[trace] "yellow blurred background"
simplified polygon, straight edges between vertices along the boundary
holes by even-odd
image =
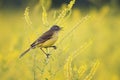
[[[50,8],[51,4],[52,6],[51,0],[49,1],[44,0],[46,1],[41,2],[42,0],[37,4],[33,5],[29,9],[29,16],[31,21],[31,25],[27,23],[25,17],[25,11],[26,7],[21,8],[23,9],[17,10],[13,8],[11,9],[1,9],[0,12],[0,80],[120,80],[120,49],[119,51],[120,45],[120,19],[119,10],[117,6],[115,6],[115,2],[114,1],[114,6],[111,7],[110,5],[106,4],[107,5],[102,5],[99,9],[93,8],[89,9],[89,11],[78,8],[74,8],[69,10],[69,12],[65,13],[65,17],[61,12],[63,12],[64,14],[67,5],[66,4],[62,4],[60,8],[54,9],[56,8]],[[50,49],[50,54],[52,54],[50,58],[46,59],[45,55],[39,50],[41,49],[36,49],[32,50],[21,59],[18,58],[21,53],[29,47],[29,45],[45,31],[49,29],[53,24],[61,25],[59,26],[63,27],[63,29],[60,33],[59,35],[59,39],[56,44],[57,48],[57,50]],[[54,23],[57,19],[61,22],[59,23]],[[91,1],[98,4],[98,3],[93,0],[89,0]],[[60,14],[64,17],[62,17],[58,18]],[[40,4],[44,2],[44,5]],[[103,0],[99,0],[97,1],[101,1]],[[70,4],[69,2],[68,5]]]

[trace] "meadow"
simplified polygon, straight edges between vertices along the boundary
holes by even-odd
[[[80,9],[72,8],[75,2],[74,1],[76,0],[72,0],[68,5],[62,5],[61,8],[57,9],[51,9],[49,10],[50,5],[50,1],[45,5],[38,3],[34,8],[28,7],[23,11],[4,11],[0,13],[0,80],[120,80],[120,58],[119,60],[120,52],[119,48],[120,46],[120,17],[119,13],[113,13],[113,9],[111,9],[108,5],[104,6],[98,11],[94,9],[91,9],[87,14],[83,14]],[[33,41],[37,38],[44,32],[50,28],[50,27],[55,24],[56,24],[64,28],[60,31],[59,38],[55,45],[58,46],[56,50],[50,48],[49,53],[51,54],[50,58],[46,58],[46,57],[39,48],[31,50],[28,54],[26,54],[23,58],[19,59],[19,55],[26,50]]]

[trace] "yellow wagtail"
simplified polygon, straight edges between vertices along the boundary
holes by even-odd
[[[55,50],[56,48],[57,47],[52,45],[57,41],[58,37],[58,33],[61,29],[62,28],[56,25],[53,25],[49,30],[42,34],[42,36],[41,36],[30,45],[30,48],[29,48],[19,56],[19,58],[23,57],[26,53],[32,49],[35,49],[36,47],[40,48],[47,57],[49,57],[50,54],[48,54],[41,48],[46,48],[53,47]]]

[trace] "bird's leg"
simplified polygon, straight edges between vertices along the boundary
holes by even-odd
[[[45,55],[47,55],[47,53],[41,48],[40,48]]]
[[[55,46],[49,46],[55,49],[57,49],[57,47]]]
[[[49,48],[46,48],[47,53],[46,57],[47,56],[48,59],[50,55],[49,52]]]
[[[48,59],[50,55],[51,54],[47,54],[42,48],[40,48],[42,51],[47,57]]]

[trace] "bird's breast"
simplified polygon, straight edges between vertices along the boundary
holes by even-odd
[[[41,47],[47,47],[51,46],[57,41],[58,37],[58,34],[59,33],[55,32],[52,37],[48,40],[41,44]]]

